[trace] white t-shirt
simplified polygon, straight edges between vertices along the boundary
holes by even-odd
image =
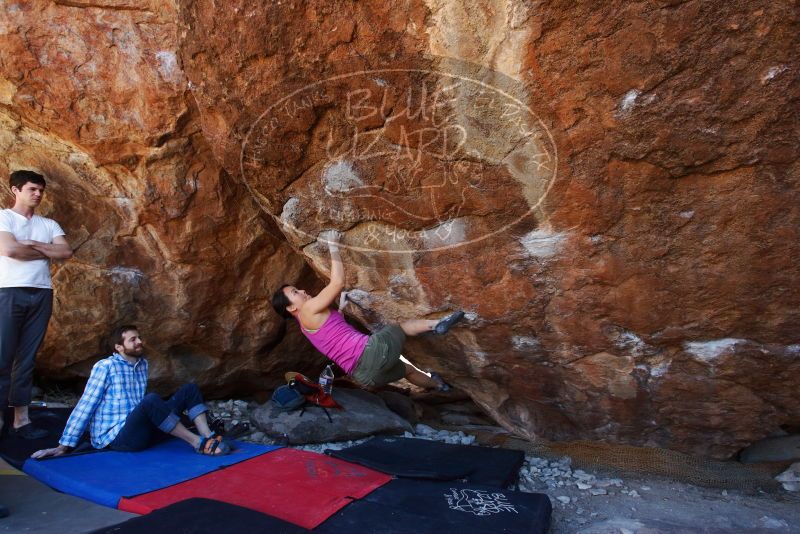
[[[51,244],[55,237],[66,235],[59,224],[51,219],[35,215],[30,219],[9,209],[0,210],[0,232],[10,232],[17,241],[30,240]],[[52,288],[48,259],[42,259],[27,261],[18,260],[4,256],[0,256],[0,288],[17,287]]]

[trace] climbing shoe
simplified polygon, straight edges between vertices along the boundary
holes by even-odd
[[[437,323],[433,330],[436,335],[442,335],[448,332],[451,327],[464,318],[465,312],[459,310],[449,315]]]

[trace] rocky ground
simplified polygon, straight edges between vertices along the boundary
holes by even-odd
[[[571,459],[566,456],[556,460],[527,455],[519,474],[520,491],[547,493],[553,504],[552,534],[611,534],[708,533],[772,532],[777,533],[800,532],[800,493],[783,491],[778,493],[750,492],[710,489],[674,481],[630,475],[620,476],[598,470],[573,469]],[[476,437],[464,431],[440,430],[419,422],[414,427],[414,433],[406,432],[404,436],[468,445],[476,443]],[[211,401],[212,409],[226,420],[228,427],[249,419],[258,403],[239,400]],[[326,449],[341,449],[360,443],[365,439],[297,446],[305,450],[322,452]],[[251,432],[241,438],[247,441],[270,443],[276,442],[254,427]]]

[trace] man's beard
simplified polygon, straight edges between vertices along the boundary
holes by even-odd
[[[126,356],[136,358],[140,357],[143,351],[143,348],[139,348],[137,349],[129,349],[131,350],[125,349],[123,351],[123,355]]]

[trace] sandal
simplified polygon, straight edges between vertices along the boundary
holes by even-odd
[[[212,433],[209,437],[209,439],[214,439],[218,441],[223,442],[228,446],[231,452],[236,449],[232,440],[228,435],[212,431]]]
[[[217,456],[226,455],[231,453],[231,448],[228,442],[220,436],[213,435],[208,437],[201,437],[198,447],[195,449],[198,454],[212,456]]]
[[[437,335],[442,335],[448,332],[451,327],[462,319],[466,316],[464,311],[459,310],[449,315],[438,322],[434,327],[433,332]]]

